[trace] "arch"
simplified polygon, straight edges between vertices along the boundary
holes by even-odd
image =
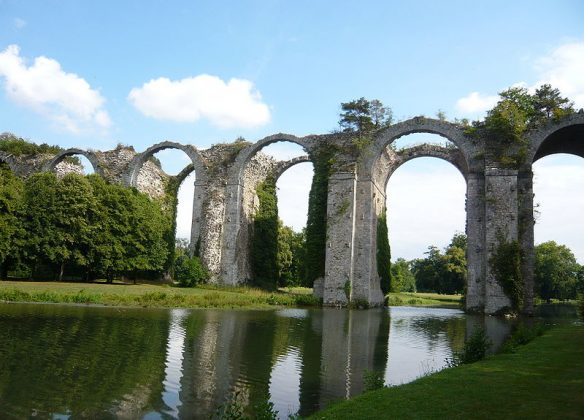
[[[193,167],[197,177],[201,181],[206,181],[207,178],[204,161],[199,151],[193,145],[184,145],[179,143],[168,141],[164,141],[150,147],[142,153],[138,154],[133,158],[128,167],[128,171],[126,175],[126,183],[130,186],[136,187],[138,175],[144,163],[157,152],[167,149],[175,149],[183,151],[191,160]]]
[[[384,184],[386,189],[389,180],[396,170],[406,163],[417,158],[426,157],[434,157],[450,163],[458,170],[466,181],[468,170],[466,166],[466,162],[463,157],[461,151],[457,148],[446,147],[438,145],[426,144],[417,145],[394,152],[395,156],[393,157],[391,165]]]
[[[309,161],[312,161],[311,155],[313,146],[312,137],[304,137],[300,138],[293,135],[281,133],[266,137],[248,146],[239,152],[231,169],[229,177],[229,184],[243,184],[243,177],[245,169],[250,160],[263,148],[271,144],[279,142],[289,142],[297,144],[302,147],[307,154]]]
[[[298,164],[307,162],[311,162],[310,156],[306,155],[305,156],[301,156],[285,161],[278,161],[275,171],[275,176],[276,182],[282,174],[292,167]]]
[[[465,136],[463,128],[458,125],[444,121],[422,117],[416,117],[396,124],[379,131],[375,136],[371,147],[371,151],[364,161],[362,177],[373,179],[378,185],[384,185],[380,182],[384,177],[384,166],[388,166],[386,151],[386,147],[399,138],[414,133],[424,133],[435,134],[450,140],[457,148],[460,152],[461,165],[467,172],[471,169],[472,161],[471,156],[479,154],[478,146],[471,143]]]
[[[529,137],[529,147],[526,161],[529,165],[543,157],[557,153],[566,153],[584,157],[584,111],[580,110],[579,112],[564,119],[558,122],[549,124],[532,133]]]
[[[70,156],[79,155],[86,157],[91,164],[94,170],[94,172],[103,177],[104,175],[103,169],[97,156],[94,152],[80,149],[76,148],[72,148],[63,151],[54,156],[44,167],[43,170],[53,172],[58,164],[63,161],[66,157]]]

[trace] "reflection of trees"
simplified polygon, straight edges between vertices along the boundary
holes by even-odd
[[[135,416],[159,405],[168,323],[166,312],[127,310],[117,310],[113,317],[111,309],[89,308],[78,308],[44,305],[30,309],[17,305],[2,312],[14,312],[14,316],[0,318],[0,411],[19,417],[28,417],[36,414],[43,416],[59,413],[88,417]]]
[[[416,316],[392,320],[392,327],[394,331],[406,335],[422,337],[424,341],[427,341],[429,350],[441,345],[446,337],[449,343],[451,349],[460,349],[464,345],[465,331],[466,330],[465,319],[463,316],[451,316],[447,317],[441,316],[431,316],[425,314],[422,316]]]

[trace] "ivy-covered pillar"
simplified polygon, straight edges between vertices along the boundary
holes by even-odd
[[[206,199],[207,183],[196,180],[194,183],[194,189],[192,213],[190,241],[191,251],[195,254],[200,254],[201,244],[201,230],[203,222],[203,204]]]
[[[467,260],[467,285],[465,299],[465,306],[467,311],[472,312],[483,312],[485,304],[484,300],[485,292],[486,260],[484,256],[485,252],[485,182],[484,173],[480,172],[476,172],[467,174],[466,208]]]
[[[355,220],[356,188],[356,174],[352,172],[335,172],[329,176],[327,198],[327,232],[325,266],[325,273],[323,289],[323,304],[328,305],[348,305],[351,295]]]
[[[521,170],[518,177],[519,223],[518,230],[522,255],[522,267],[521,271],[523,282],[523,312],[527,314],[532,314],[534,307],[534,274],[535,260],[534,237],[534,212],[533,201],[534,197],[533,190],[533,174],[531,170]]]
[[[513,267],[520,265],[517,261],[517,252],[519,235],[518,228],[518,211],[517,170],[493,168],[487,168],[485,172],[485,211],[486,219],[485,227],[486,261],[485,314],[495,314],[513,306],[513,296],[509,296],[509,291],[517,281],[519,267]]]

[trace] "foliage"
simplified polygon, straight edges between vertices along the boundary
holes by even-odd
[[[549,302],[554,298],[563,300],[576,298],[578,290],[578,275],[581,269],[572,251],[563,245],[558,245],[554,240],[537,245],[535,248],[535,271],[534,273],[536,290],[539,297]]]
[[[249,419],[260,420],[277,420],[279,412],[274,409],[274,404],[269,401],[269,395],[262,398],[253,406],[253,417],[249,416],[245,414],[245,401],[240,391],[235,391],[224,403],[219,406],[211,418],[218,420],[245,420]]]
[[[411,264],[403,258],[398,258],[391,266],[391,292],[397,293],[402,292],[416,292],[416,280],[414,275],[411,270]]]
[[[289,227],[282,224],[281,220],[279,220],[278,241],[278,271],[279,269],[278,284],[280,287],[293,286],[298,286],[302,285],[305,268],[304,263],[306,253],[305,248],[306,239],[305,231],[299,232],[295,232]]]
[[[177,257],[174,268],[174,279],[179,282],[180,287],[193,287],[198,284],[206,282],[209,278],[209,274],[197,256],[190,257],[186,255]]]
[[[0,269],[0,279],[7,277],[8,267],[16,263],[17,245],[15,241],[18,237],[23,235],[22,228],[22,198],[24,187],[22,180],[17,177],[4,165],[0,163]]]
[[[501,100],[488,112],[484,121],[475,121],[467,130],[468,134],[485,138],[490,149],[490,153],[494,159],[506,166],[515,167],[522,163],[527,145],[526,133],[530,130],[541,126],[551,120],[556,121],[574,112],[573,103],[562,97],[558,89],[554,89],[549,84],[543,84],[532,95],[525,87],[515,87],[507,89],[499,94]]]
[[[364,390],[365,392],[380,389],[385,387],[385,384],[383,376],[380,372],[368,370],[365,370],[363,374]]]
[[[51,146],[45,143],[38,145],[18,137],[10,133],[4,133],[0,135],[0,151],[3,151],[15,156],[29,155],[48,154],[54,155],[64,150],[64,149],[58,146]]]
[[[377,225],[377,270],[380,280],[380,285],[383,295],[385,295],[390,292],[392,280],[391,275],[391,254],[388,236],[386,213],[385,209],[378,218]]]
[[[463,364],[467,364],[474,363],[480,360],[484,359],[492,343],[486,334],[485,330],[481,328],[477,328],[466,341],[463,349],[459,352],[454,352],[452,358],[446,360],[448,367],[454,367]]]
[[[512,335],[506,340],[501,350],[503,352],[509,352],[513,353],[517,351],[519,347],[528,343],[545,332],[546,328],[543,323],[537,323],[531,326],[527,326],[524,322],[521,322],[516,328]]]
[[[427,257],[423,259],[418,259],[411,262],[411,268],[416,280],[416,290],[426,292],[432,292],[450,294],[459,293],[463,293],[465,287],[467,271],[466,266],[466,236],[462,234],[455,234],[452,239],[448,247],[446,247],[443,255],[436,246],[429,246],[427,253]]]
[[[7,172],[0,183],[0,205],[3,211],[0,217],[0,234],[5,239],[0,246],[0,256],[4,263],[4,274],[9,269],[17,269],[21,272],[29,271],[31,276],[63,279],[67,273],[85,279],[104,277],[112,281],[115,275],[134,275],[140,272],[161,272],[167,256],[163,234],[167,228],[167,218],[159,204],[133,189],[107,183],[101,177],[94,175],[85,177],[71,173],[60,179],[50,173],[35,173],[22,182]],[[9,230],[2,222],[12,216]],[[9,258],[4,253],[6,249],[10,249]]]
[[[327,238],[327,217],[328,185],[333,159],[334,150],[329,147],[321,147],[315,152],[313,156],[314,173],[309,198],[306,232],[306,250],[304,280],[304,286],[311,287],[317,278],[324,277],[325,271],[326,242]]]
[[[256,192],[259,199],[259,207],[254,216],[251,251],[252,283],[256,286],[272,290],[276,288],[279,276],[278,263],[278,214],[276,188],[276,181],[273,177],[269,177],[256,188]]]
[[[384,106],[378,99],[368,100],[363,97],[362,98],[341,104],[341,111],[339,124],[343,132],[349,132],[366,133],[376,129],[382,128],[392,124],[393,114],[391,108]]]
[[[506,241],[501,235],[498,240],[499,242],[495,251],[490,259],[490,263],[496,280],[503,289],[506,295],[510,298],[512,309],[516,310],[520,310],[523,300],[523,280],[521,270],[522,253],[518,240]]]
[[[584,320],[584,294],[581,294],[578,299],[578,304],[577,302],[578,307],[578,311],[581,319]]]

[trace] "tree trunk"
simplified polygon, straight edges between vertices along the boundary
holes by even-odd
[[[0,280],[7,280],[8,278],[8,267],[5,261],[0,267]]]
[[[58,277],[58,281],[61,282],[63,277],[65,263],[63,261],[60,266],[59,276]]]

